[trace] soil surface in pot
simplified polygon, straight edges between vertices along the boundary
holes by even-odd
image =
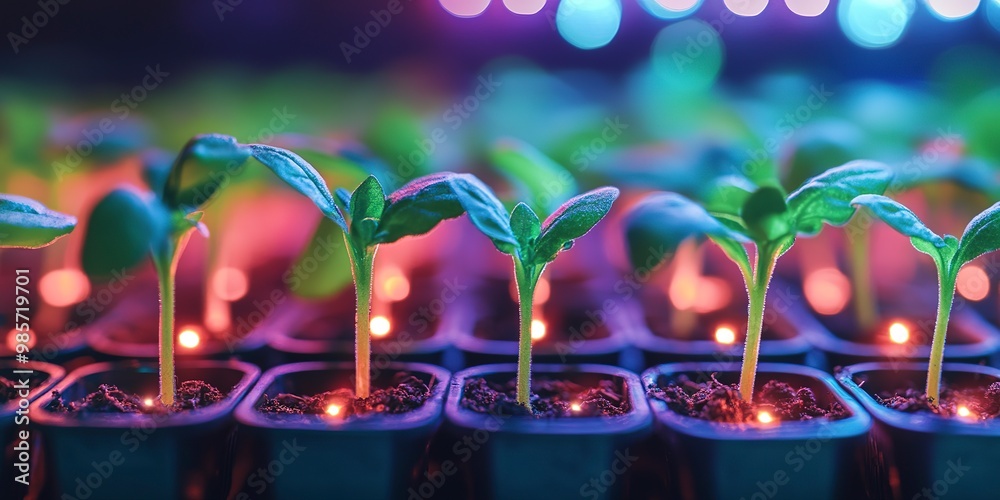
[[[20,398],[18,386],[19,382],[17,379],[10,379],[0,375],[0,405],[4,404],[10,401]],[[28,375],[28,383],[29,387],[34,387],[43,382],[48,378],[48,374],[40,372],[35,372]]]
[[[907,413],[932,412],[947,418],[956,417],[980,420],[991,420],[1000,416],[1000,382],[995,382],[986,387],[973,387],[957,389],[942,388],[940,397],[941,401],[937,408],[932,406],[931,401],[923,391],[913,388],[909,388],[891,393],[884,392],[875,396],[878,402],[889,408]]]
[[[532,382],[531,409],[526,408],[516,402],[517,384],[516,377],[505,383],[490,382],[483,378],[470,379],[465,383],[461,405],[466,408],[481,413],[530,416],[551,418],[616,416],[626,414],[630,409],[628,399],[617,385],[610,380],[599,380],[596,387],[589,387],[570,381],[536,377]]]
[[[749,423],[758,421],[761,412],[767,412],[779,421],[800,421],[818,419],[838,420],[850,416],[849,411],[836,401],[827,406],[820,406],[812,389],[805,387],[794,387],[788,383],[772,380],[764,384],[754,396],[752,404],[741,399],[738,384],[725,384],[718,381],[714,375],[707,382],[695,382],[683,374],[665,386],[653,385],[647,388],[648,396],[665,402],[673,412],[686,416],[721,423]]]
[[[372,389],[368,398],[357,398],[353,389],[345,388],[328,391],[309,396],[281,393],[272,398],[265,395],[263,403],[257,408],[259,412],[282,415],[321,415],[326,414],[342,418],[372,414],[397,414],[406,413],[422,406],[431,395],[431,388],[421,380],[406,372],[398,372],[388,387]]]
[[[135,413],[156,414],[204,408],[224,399],[224,395],[215,387],[201,380],[189,380],[181,383],[176,391],[174,404],[168,409],[158,403],[148,404],[138,395],[124,392],[114,385],[108,384],[101,384],[97,390],[78,400],[66,402],[58,390],[52,392],[53,399],[46,406],[47,410],[59,413],[84,414],[93,413]]]

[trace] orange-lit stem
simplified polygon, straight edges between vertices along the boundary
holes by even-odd
[[[869,256],[870,236],[868,231],[863,228],[859,218],[854,216],[849,226],[847,233],[851,259],[851,272],[854,285],[854,307],[857,323],[863,330],[872,328],[877,320],[878,313],[871,273]]]
[[[175,272],[175,259],[173,255],[168,255],[161,258],[153,257],[159,280],[160,306],[159,328],[160,382],[160,400],[163,405],[168,407],[173,404],[175,391],[175,374],[173,340],[174,324]]]
[[[544,269],[545,265],[535,266],[526,266],[522,264],[517,255],[513,256],[515,272],[515,280],[518,292],[520,317],[520,324],[518,358],[517,379],[517,402],[530,409],[531,365],[531,330],[533,315],[533,302],[535,286]]]
[[[352,272],[354,277],[356,296],[356,383],[355,396],[359,398],[367,398],[370,394],[371,325],[371,303],[373,276],[373,265],[378,246],[374,245],[360,250],[363,255],[357,255],[345,232],[345,241],[349,249],[352,265]]]
[[[927,396],[933,406],[937,407],[939,403],[941,376],[946,334],[955,290],[955,278],[957,271],[953,273],[948,270],[940,269],[939,274],[939,302],[934,332],[932,341],[926,390]]]
[[[758,249],[752,277],[746,282],[749,298],[747,332],[739,386],[741,397],[746,401],[751,401],[753,393],[758,362],[760,343],[765,307],[766,295],[774,266],[779,254],[777,250],[764,247]],[[762,256],[765,261],[761,266]]]

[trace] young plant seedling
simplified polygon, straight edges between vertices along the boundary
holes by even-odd
[[[77,218],[51,210],[34,200],[21,196],[6,194],[0,194],[0,248],[41,248],[70,233],[76,227]]]
[[[831,169],[809,180],[787,198],[780,188],[770,186],[754,187],[748,180],[737,178],[720,179],[705,208],[676,193],[658,193],[651,195],[638,204],[629,215],[626,224],[626,237],[631,262],[637,270],[650,271],[674,253],[682,242],[693,237],[708,237],[741,269],[748,295],[749,309],[743,361],[739,385],[742,398],[751,402],[754,386],[767,291],[777,259],[790,249],[798,235],[816,235],[824,223],[843,226],[856,210],[849,204],[857,195],[884,192],[893,176],[887,167],[872,162],[858,161]],[[751,243],[757,250],[752,264],[743,243]]]
[[[534,291],[540,277],[545,268],[561,251],[569,249],[575,240],[590,231],[610,210],[619,193],[618,189],[611,187],[600,188],[569,199],[547,218],[543,223],[529,206],[519,202],[508,216],[504,207],[488,187],[476,178],[470,176],[452,180],[454,190],[474,225],[490,239],[499,251],[512,256],[519,303],[520,321],[517,378],[517,402],[530,410],[531,329]]]
[[[369,176],[352,194],[343,189],[336,190],[337,200],[345,213],[338,223],[343,232],[350,259],[356,294],[356,355],[355,398],[367,398],[370,394],[370,360],[371,354],[370,317],[374,259],[380,245],[394,242],[406,236],[425,234],[434,228],[441,221],[460,216],[464,211],[452,190],[451,183],[454,179],[463,179],[469,175],[444,172],[414,179],[386,197],[381,185],[375,176]]]
[[[151,258],[157,271],[161,303],[159,327],[160,365],[160,402],[168,408],[174,403],[175,387],[174,352],[173,346],[175,277],[178,262],[193,229],[207,232],[200,222],[202,211],[235,176],[242,173],[244,164],[251,158],[264,165],[290,186],[313,201],[324,215],[343,225],[343,219],[323,179],[308,163],[289,151],[258,144],[245,145],[228,136],[213,134],[194,137],[186,144],[172,164],[163,181],[150,183],[163,188],[151,193],[123,187],[114,190],[99,202],[90,217],[82,255],[84,271],[93,276],[105,277],[140,264],[147,256]]]
[[[1000,203],[995,204],[972,219],[960,239],[950,235],[939,236],[924,225],[914,213],[904,206],[884,196],[872,195],[861,195],[852,200],[852,205],[866,207],[869,211],[896,231],[909,238],[915,249],[932,257],[937,269],[939,285],[938,307],[931,348],[926,386],[926,395],[932,406],[937,407],[939,403],[942,365],[948,324],[951,311],[958,273],[965,264],[984,254],[1000,249]]]

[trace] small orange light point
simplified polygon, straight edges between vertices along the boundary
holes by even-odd
[[[908,327],[904,324],[900,322],[893,322],[889,328],[889,336],[891,341],[898,344],[903,344],[909,341],[910,337],[910,332]]]
[[[180,333],[178,337],[178,342],[182,347],[190,349],[196,348],[200,343],[200,335],[194,328],[185,328]]]
[[[571,403],[571,410],[575,412],[579,412],[581,410],[581,406],[577,403],[573,403],[572,405]]]
[[[538,319],[534,319],[531,323],[530,331],[531,339],[534,340],[539,340],[545,337],[547,329],[547,327],[544,321]]]
[[[763,424],[768,424],[773,423],[775,419],[771,413],[766,411],[760,411],[757,416],[758,421]]]
[[[957,408],[957,412],[958,416],[965,418],[969,417],[972,414],[969,408],[965,406],[960,406]]]
[[[338,405],[334,404],[329,404],[326,409],[326,413],[331,416],[335,416],[339,415],[342,409],[342,407]]]
[[[727,326],[721,326],[716,329],[715,335],[715,339],[718,343],[723,344],[729,345],[734,343],[736,339],[736,335],[734,330]]]
[[[370,329],[373,336],[381,337],[389,334],[391,330],[391,324],[388,318],[384,316],[374,316],[370,322]]]

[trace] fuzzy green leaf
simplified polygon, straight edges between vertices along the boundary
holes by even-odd
[[[496,197],[490,188],[476,177],[470,174],[461,174],[453,177],[450,182],[451,187],[459,202],[468,214],[471,222],[484,234],[490,238],[496,248],[503,253],[513,255],[517,252],[519,244],[510,222],[510,218],[502,204]]]
[[[450,181],[456,177],[455,173],[446,172],[421,177],[411,181],[389,196],[373,241],[377,243],[388,243],[396,241],[402,237],[427,233],[441,221],[460,216],[463,212],[463,208],[452,188]]]
[[[681,243],[687,239],[708,237],[722,248],[726,254],[744,270],[750,270],[749,258],[741,243],[747,239],[743,235],[728,228],[699,205],[679,194],[666,192],[650,195],[632,209],[625,220],[626,240],[630,261],[635,269],[650,271],[674,254]]]
[[[851,205],[865,207],[875,216],[903,235],[925,241],[939,249],[946,246],[944,239],[926,227],[913,212],[901,204],[887,197],[881,195],[867,194],[856,197],[852,200]]]
[[[74,217],[51,210],[34,200],[21,196],[5,194],[0,194],[0,248],[14,247],[19,248],[40,248],[48,245],[57,239],[69,233],[75,228],[77,221]]]
[[[882,194],[892,181],[893,173],[889,168],[877,162],[865,161],[856,161],[831,169],[811,179],[788,197],[787,202],[796,230],[803,234],[816,234],[821,230],[823,223],[840,226],[847,223],[853,215],[855,210],[851,203],[856,197],[865,194]]]
[[[1000,203],[996,203],[975,217],[967,226],[961,238],[956,252],[951,261],[951,269],[953,273],[957,273],[959,268],[966,263],[984,254],[1000,249]]]
[[[490,154],[490,163],[509,180],[520,188],[531,200],[529,204],[535,210],[545,214],[552,213],[565,201],[578,192],[579,188],[576,181],[569,171],[532,146],[516,139],[505,139],[498,142]]]
[[[217,134],[194,136],[184,147],[173,163],[162,192],[162,198],[167,207],[172,210],[185,211],[197,210],[207,204],[216,194],[218,190],[230,182],[251,154],[249,148],[238,143],[233,137]]]
[[[512,230],[518,241],[520,248],[524,249],[532,247],[541,230],[541,223],[538,217],[532,209],[525,203],[518,203],[512,212],[510,218],[510,225]]]
[[[369,176],[354,192],[351,197],[349,207],[352,221],[359,221],[367,218],[380,219],[385,206],[385,195],[379,182],[375,176]]]
[[[119,188],[106,195],[95,207],[89,217],[82,252],[82,268],[91,277],[105,278],[135,267],[144,261],[153,249],[161,246],[170,232],[170,210],[150,194],[140,193],[130,188]]]
[[[939,271],[950,269],[953,257],[959,245],[958,239],[951,235],[946,235],[941,239],[944,243],[940,248],[931,242],[921,238],[911,237],[910,241],[913,247],[922,253],[929,255],[934,261]]]
[[[714,179],[704,192],[702,199],[705,209],[714,216],[733,220],[739,219],[741,210],[745,202],[757,188],[753,183],[744,177],[733,175],[728,175]]]
[[[759,188],[746,198],[740,210],[740,216],[753,239],[759,243],[774,241],[794,233],[787,205],[782,191],[775,187],[765,186]]]
[[[536,264],[543,264],[553,261],[558,253],[572,244],[574,240],[584,235],[588,232],[608,214],[619,194],[619,189],[612,187],[602,187],[571,198],[545,220],[541,233],[534,248],[534,259]]]
[[[260,144],[251,144],[249,149],[253,157],[259,162],[268,168],[278,177],[284,181],[291,187],[311,200],[325,216],[337,223],[343,230],[348,231],[346,222],[325,182],[318,172],[308,163],[296,154],[286,150]]]

